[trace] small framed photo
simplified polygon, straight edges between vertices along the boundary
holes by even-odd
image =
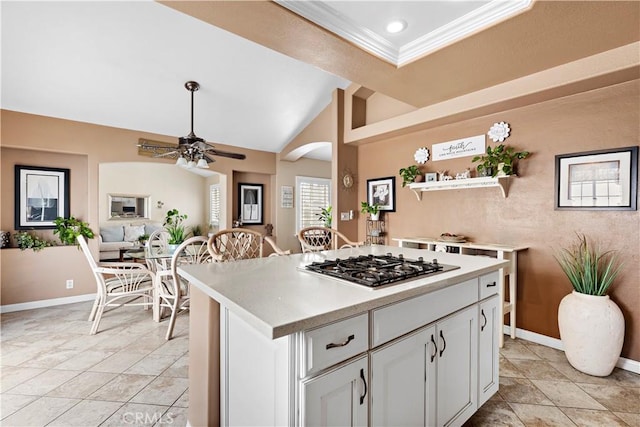
[[[239,195],[239,205],[238,209],[239,217],[243,225],[259,225],[263,224],[263,184],[256,184],[238,183]]]
[[[638,146],[559,155],[555,156],[555,210],[637,210],[638,156]]]
[[[395,212],[395,177],[387,177],[383,178],[371,179],[367,180],[367,200],[370,205],[379,204],[379,211]]]
[[[437,181],[437,173],[433,172],[434,173],[425,173],[425,182],[433,182]]]
[[[70,214],[70,205],[69,196],[70,192],[69,169],[15,165],[15,230],[36,229],[55,229],[55,224],[54,220],[58,217],[68,218]]]

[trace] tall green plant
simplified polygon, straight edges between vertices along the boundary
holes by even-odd
[[[321,210],[320,214],[316,214],[318,220],[322,222],[326,228],[331,228],[332,222],[332,206],[330,205],[325,208],[320,208]]]
[[[569,279],[575,291],[584,294],[601,296],[605,295],[619,272],[622,265],[618,261],[616,254],[612,251],[602,251],[599,247],[595,246],[583,235],[578,234],[576,243],[567,248],[563,248],[554,256]]]
[[[77,236],[82,235],[87,239],[91,239],[95,237],[93,230],[89,228],[88,223],[82,221],[72,216],[68,218],[57,217],[54,221],[55,227],[54,234],[57,234],[63,245],[79,245],[77,241]]]
[[[185,227],[183,223],[187,218],[187,214],[180,214],[177,209],[171,209],[166,213],[165,221],[163,225],[169,235],[168,244],[181,244],[185,239],[187,234]]]

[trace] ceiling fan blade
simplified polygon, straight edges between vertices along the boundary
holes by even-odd
[[[206,163],[211,163],[215,162],[215,159],[214,159],[210,157],[205,154],[203,154],[203,158],[208,162]]]
[[[243,160],[246,159],[246,155],[243,154],[230,152],[222,151],[215,149],[207,149],[206,152],[211,155],[213,155],[230,158],[235,159]]]
[[[177,150],[173,150],[168,152],[162,153],[157,153],[152,156],[158,158],[163,157],[177,157],[181,152]]]

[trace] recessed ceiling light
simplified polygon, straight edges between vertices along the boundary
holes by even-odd
[[[401,32],[406,29],[407,25],[406,21],[400,19],[396,19],[396,20],[391,21],[387,24],[386,29],[387,32],[393,34]]]

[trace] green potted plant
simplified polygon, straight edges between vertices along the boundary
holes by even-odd
[[[167,242],[169,246],[169,251],[172,252],[184,241],[187,236],[185,225],[183,223],[187,218],[187,214],[180,214],[177,209],[172,209],[167,212],[163,226],[169,235]]]
[[[420,182],[423,175],[417,165],[411,165],[404,168],[399,169],[399,175],[403,178],[402,187],[404,187],[408,184],[415,182]]]
[[[89,228],[88,223],[82,221],[72,216],[68,218],[57,217],[54,221],[55,227],[54,234],[57,234],[63,245],[74,245],[78,246],[77,236],[82,235],[87,239],[91,239],[95,237],[94,232]]]
[[[35,252],[39,251],[46,247],[52,246],[52,243],[49,241],[41,238],[34,234],[27,232],[19,232],[14,235],[18,248],[22,250],[31,249]]]
[[[578,234],[577,241],[567,248],[563,248],[555,254],[555,258],[573,286],[573,292],[565,296],[560,303],[558,311],[558,323],[566,357],[573,367],[588,374],[596,376],[607,376],[612,372],[620,356],[623,344],[625,327],[623,314],[618,306],[607,295],[608,290],[620,271],[621,267],[616,254],[611,251],[604,251],[598,246],[592,243],[586,236]]]
[[[367,201],[363,201],[362,203],[361,201],[361,213],[365,214],[369,214],[371,218],[371,220],[375,221],[379,220],[380,211],[380,207],[377,203],[372,205],[370,205]]]
[[[525,159],[531,154],[527,151],[516,152],[514,148],[503,144],[499,144],[494,147],[488,146],[485,155],[473,157],[472,162],[480,162],[476,168],[480,176],[507,176],[515,173],[515,162],[519,159]]]
[[[325,208],[321,208],[321,213],[317,214],[318,220],[323,222],[325,228],[331,228],[332,222],[332,206],[330,205]]]
[[[140,245],[144,246],[148,240],[150,236],[149,235],[149,234],[144,233],[146,234],[143,234],[138,237],[138,241]]]

